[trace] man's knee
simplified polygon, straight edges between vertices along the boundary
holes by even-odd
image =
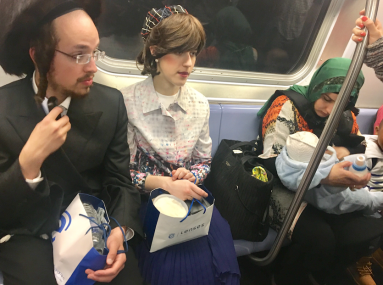
[[[329,226],[324,224],[318,227],[306,228],[304,232],[301,231],[296,233],[294,241],[295,242],[300,244],[303,255],[303,262],[309,267],[313,270],[316,268],[322,268],[332,263],[335,259],[336,241],[335,235]]]
[[[53,257],[53,253],[50,240],[45,240],[38,237],[26,236],[18,236],[14,236],[7,242],[0,244],[0,271],[2,271],[5,285],[22,284],[39,284],[56,285],[57,283],[54,276]]]

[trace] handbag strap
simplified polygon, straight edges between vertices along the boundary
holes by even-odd
[[[258,216],[260,215],[256,213],[249,209],[244,203],[241,198],[241,197],[239,193],[238,185],[236,185],[236,187],[235,191],[236,191],[240,202],[245,209],[252,214],[256,216]]]
[[[245,156],[240,159],[242,164],[243,165],[248,162],[253,166],[255,166],[255,164],[249,162],[249,161],[254,159],[258,161],[263,160],[257,156],[253,155],[255,156],[251,155],[246,155],[248,156]]]
[[[239,192],[238,185],[236,185],[236,187],[235,191],[237,192],[238,198],[243,207],[249,212],[254,215],[258,217],[259,215],[248,208],[242,200],[240,195]],[[262,219],[263,220],[259,222],[257,222],[263,226],[264,224],[265,226],[269,213],[269,206],[267,206],[263,216]]]
[[[206,207],[197,199],[193,198],[193,199],[186,215],[180,222],[183,222],[189,215],[191,211],[193,204],[195,201],[199,203],[204,209],[204,213],[203,213],[204,215],[206,211]]]
[[[252,141],[248,142],[239,142],[231,146],[230,147],[231,150],[233,150],[240,147],[244,146],[248,146],[246,145],[253,147],[255,147],[256,146],[255,141]]]

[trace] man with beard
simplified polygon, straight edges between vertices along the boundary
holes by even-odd
[[[16,17],[0,48],[0,64],[7,73],[27,77],[0,88],[0,270],[3,274],[5,284],[56,284],[53,263],[51,233],[58,228],[59,217],[77,194],[81,192],[97,196],[105,202],[108,213],[119,221],[128,239],[142,234],[138,216],[140,201],[139,192],[132,186],[129,168],[130,155],[127,140],[127,115],[121,92],[92,82],[97,69],[95,62],[105,54],[98,50],[99,38],[94,22],[101,10],[101,1],[66,1],[59,3],[55,1],[37,0]],[[108,251],[106,268],[98,271],[85,270],[87,277],[98,282],[113,282],[110,284],[142,284],[133,250],[118,255],[117,250],[124,250],[124,237],[119,227],[111,222],[112,230],[107,242]],[[58,105],[49,112],[48,98],[56,97]]]

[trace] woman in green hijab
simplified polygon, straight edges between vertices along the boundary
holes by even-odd
[[[310,272],[322,276],[327,275],[318,273],[327,268],[335,268],[334,261],[340,264],[343,260],[345,265],[354,263],[360,256],[371,254],[371,242],[383,235],[383,221],[369,217],[365,217],[359,212],[337,215],[325,213],[303,202],[294,221],[289,233],[292,243],[287,250],[279,270],[275,273],[273,282],[278,285],[285,284],[311,284],[309,280]],[[263,143],[263,154],[259,156],[264,158],[266,167],[277,176],[275,168],[275,159],[279,154],[284,146],[289,135],[301,131],[313,132],[319,137],[332,110],[347,73],[351,60],[342,58],[334,58],[326,61],[314,74],[308,86],[295,85],[288,90],[276,91],[258,113],[262,120],[262,129],[260,133]],[[355,153],[365,153],[364,138],[360,134],[355,115],[358,111],[355,107],[359,92],[364,82],[364,75],[360,72],[351,94],[351,98],[348,105],[344,111],[337,132],[331,142],[335,147],[339,158]],[[294,193],[288,190],[279,182],[273,188],[271,203],[271,227],[278,231],[283,222],[286,213],[291,203]],[[334,165],[328,177],[321,182],[325,184],[361,188],[367,184],[371,174],[361,178],[343,169],[352,163],[342,162]]]
[[[351,60],[343,58],[334,58],[326,61],[314,74],[308,86],[303,86],[295,85],[287,90],[275,92],[258,113],[258,116],[263,118],[262,122],[263,158],[268,158],[277,156],[285,144],[288,135],[292,134],[299,131],[306,131],[313,132],[319,137],[322,132],[326,121],[331,112],[348,70]],[[359,131],[355,116],[358,112],[355,106],[358,97],[359,91],[364,82],[364,77],[361,71],[351,93],[351,98],[342,118],[337,133],[330,145],[335,145],[339,160],[352,153],[360,153],[364,152],[364,147],[360,143],[364,140],[357,136]]]

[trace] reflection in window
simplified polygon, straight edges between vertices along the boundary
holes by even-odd
[[[205,48],[197,58],[197,66],[232,70],[287,74],[297,71],[306,61],[328,8],[331,0],[189,0],[182,0],[178,1],[170,0],[107,0],[105,4],[105,12],[100,20],[98,25],[101,40],[100,49],[105,50],[108,56],[121,59],[134,60],[143,47],[143,43],[140,34],[143,22],[148,11],[153,7],[158,8],[164,5],[171,5],[180,4],[201,21],[207,34],[207,43]]]
[[[211,45],[204,49],[199,56],[199,57],[196,65],[214,68],[228,69],[248,71],[256,71],[257,51],[251,44],[252,34],[252,30],[249,23],[246,18],[238,8],[234,6],[227,6],[222,9],[215,15],[214,24],[214,32],[213,34],[214,40]]]

